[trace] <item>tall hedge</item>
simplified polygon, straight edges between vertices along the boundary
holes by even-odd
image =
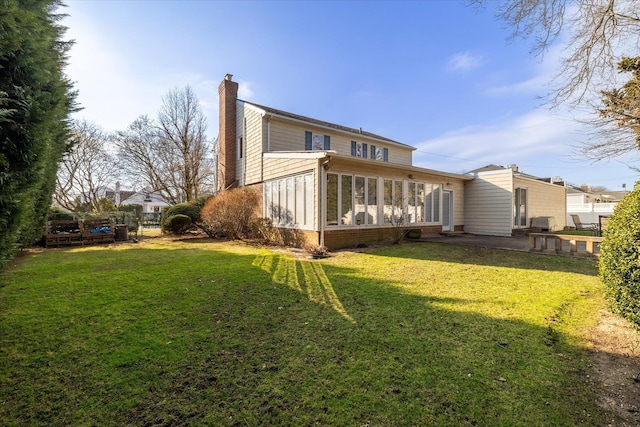
[[[62,3],[52,0],[2,0],[0,6],[0,268],[13,256],[17,244],[27,247],[41,237],[54,186],[58,163],[67,148],[68,132],[68,118],[74,107],[75,94],[69,81],[63,74],[67,51],[70,45],[62,40],[65,29],[57,23],[62,17],[55,12]]]
[[[604,233],[604,238],[601,246],[599,266],[600,277],[605,286],[605,295],[612,310],[620,314],[636,325],[640,327],[640,181],[632,191],[617,205]]]

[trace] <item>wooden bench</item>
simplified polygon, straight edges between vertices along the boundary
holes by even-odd
[[[115,228],[113,219],[105,218],[98,218],[94,219],[87,219],[82,222],[82,244],[88,244],[111,243],[115,242]]]
[[[82,245],[82,238],[81,223],[76,220],[53,220],[47,222],[45,233],[45,247],[54,247],[78,245]]]

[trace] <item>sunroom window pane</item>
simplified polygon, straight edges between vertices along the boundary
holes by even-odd
[[[418,183],[417,188],[416,217],[417,222],[424,222],[424,210],[425,196],[424,183]]]
[[[354,190],[354,197],[355,225],[362,225],[366,223],[365,212],[365,178],[363,177],[356,176],[354,180],[355,187]]]
[[[338,174],[327,174],[327,196],[326,213],[326,217],[327,225],[338,225]]]
[[[384,182],[384,203],[383,207],[384,223],[392,223],[393,207],[393,181],[385,179]]]
[[[409,182],[408,185],[408,213],[407,221],[410,223],[416,223],[416,182]]]
[[[394,195],[393,193],[394,201],[394,223],[398,223],[402,222],[403,208],[403,181],[394,181]]]
[[[341,188],[341,223],[344,225],[349,225],[353,224],[353,190],[352,175],[342,175]]]
[[[368,183],[367,194],[368,198],[367,215],[367,224],[377,224],[378,215],[377,196],[377,178],[368,178]]]

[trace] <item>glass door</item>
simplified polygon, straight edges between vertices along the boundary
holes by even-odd
[[[443,210],[442,219],[442,231],[446,231],[448,232],[453,231],[453,191],[443,191],[442,195],[443,199],[442,206]]]
[[[516,188],[514,192],[514,228],[519,228],[527,226],[527,190],[523,188]]]

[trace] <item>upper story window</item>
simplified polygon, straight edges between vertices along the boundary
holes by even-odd
[[[368,147],[366,143],[362,143],[354,141],[351,141],[351,155],[355,157],[366,158],[368,158]]]
[[[305,131],[305,150],[330,150],[330,135],[324,135],[313,133],[309,131]]]
[[[373,160],[377,160],[387,162],[389,161],[388,156],[388,148],[384,148],[376,147],[375,145],[371,145],[370,152],[370,158]]]

